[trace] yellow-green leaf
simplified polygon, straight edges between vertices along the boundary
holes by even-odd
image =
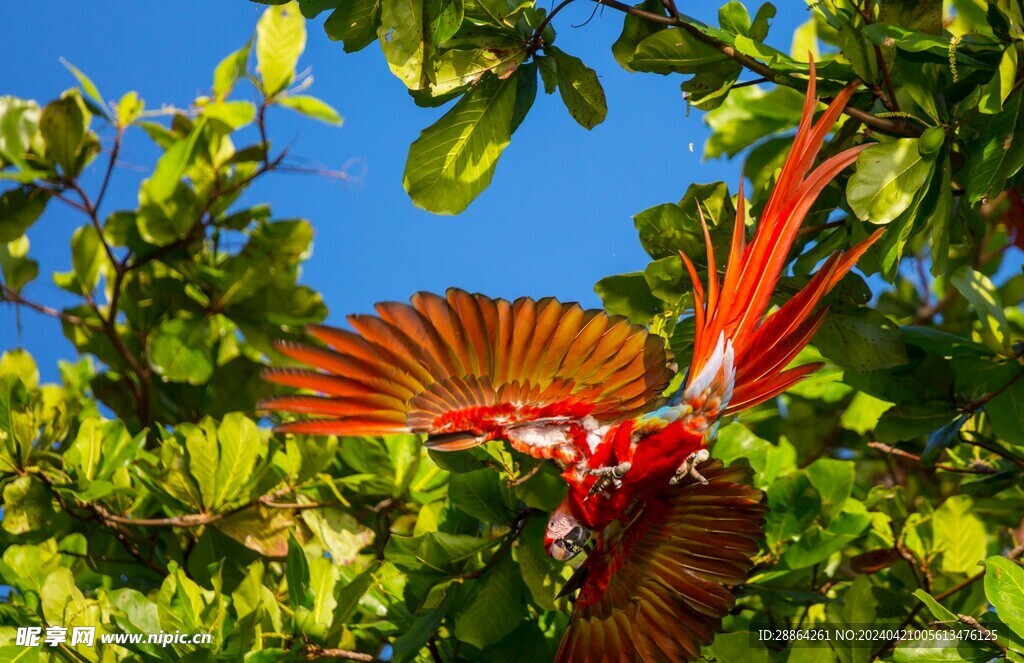
[[[305,95],[292,95],[278,99],[277,104],[289,108],[307,116],[335,126],[341,126],[343,120],[334,108],[318,98]]]
[[[256,31],[256,45],[257,69],[261,76],[264,94],[268,97],[274,96],[292,82],[298,60],[305,47],[306,39],[305,21],[295,1],[284,5],[268,7],[259,20]]]
[[[503,80],[491,75],[471,89],[453,108],[434,124],[423,131],[410,147],[404,177],[405,188],[416,205],[437,214],[456,214],[464,210],[490,182],[500,155],[509,142],[516,94],[516,82],[513,77]]]

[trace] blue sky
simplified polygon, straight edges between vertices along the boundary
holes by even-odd
[[[626,73],[613,59],[609,48],[621,29],[623,15],[606,8],[581,28],[595,6],[581,1],[557,16],[558,45],[597,69],[608,98],[609,118],[589,133],[568,117],[558,95],[541,95],[500,161],[492,186],[458,217],[437,217],[415,208],[401,186],[408,143],[445,110],[416,108],[400,81],[391,75],[377,46],[349,55],[322,33],[322,17],[308,24],[309,40],[299,68],[311,67],[315,82],[309,92],[331,103],[346,119],[342,129],[325,126],[280,110],[269,116],[270,135],[308,163],[335,169],[354,159],[366,173],[357,184],[289,174],[272,175],[247,193],[240,204],[270,203],[277,218],[310,218],[316,230],[314,254],[304,268],[303,281],[322,292],[331,312],[329,322],[341,324],[346,313],[368,311],[376,300],[403,300],[417,290],[441,291],[450,285],[503,297],[552,295],[592,306],[600,305],[592,285],[604,276],[641,269],[648,261],[636,238],[631,216],[651,205],[679,199],[689,183],[726,180],[734,191],[741,163],[700,160],[707,131],[697,110],[688,116],[678,88],[684,77]],[[11,4],[5,8],[8,28],[0,46],[0,93],[47,102],[75,82],[58,60],[62,56],[90,75],[108,100],[135,89],[152,109],[164,103],[182,106],[208,90],[215,64],[248,39],[263,8],[244,0],[170,2],[149,0],[100,4],[65,1]],[[29,233],[32,256],[40,262],[41,276],[23,292],[30,299],[56,305],[72,303],[53,283],[49,274],[70,269],[69,237],[85,218],[54,202]],[[56,360],[75,356],[54,320],[23,309],[18,328],[13,307],[0,306],[0,349],[24,346],[36,356],[45,379],[57,379]],[[103,212],[135,206],[136,187],[158,155],[139,130],[129,133]],[[809,17],[802,3],[779,3],[768,42],[788,50],[793,29]],[[688,12],[713,23],[717,3],[689,3]],[[97,173],[84,181],[95,192]]]

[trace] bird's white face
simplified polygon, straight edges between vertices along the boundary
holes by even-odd
[[[562,511],[557,511],[550,517],[545,537],[545,545],[547,553],[555,560],[564,562],[573,558],[581,552],[586,543],[590,540],[592,533],[580,524],[576,518]]]

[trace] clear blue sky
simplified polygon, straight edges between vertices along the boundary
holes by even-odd
[[[368,311],[376,300],[403,300],[418,289],[440,291],[451,285],[503,297],[552,295],[592,306],[600,305],[592,287],[602,276],[642,269],[648,260],[638,244],[631,216],[649,206],[679,199],[689,183],[726,180],[735,191],[740,162],[703,162],[700,156],[707,131],[697,110],[687,117],[678,85],[684,77],[626,73],[614,62],[609,48],[621,29],[622,15],[608,8],[580,29],[595,5],[580,1],[557,16],[558,45],[597,69],[608,97],[609,119],[588,133],[569,118],[558,95],[541,95],[500,161],[492,186],[459,217],[436,217],[413,207],[401,184],[408,144],[445,109],[418,109],[386,65],[376,44],[357,54],[346,54],[321,31],[324,15],[308,24],[309,41],[299,68],[311,66],[315,82],[310,92],[334,105],[346,120],[339,129],[300,119],[283,110],[269,116],[270,133],[280,143],[292,142],[291,154],[334,169],[355,158],[368,169],[358,186],[307,176],[273,175],[248,192],[240,204],[271,203],[277,218],[310,218],[316,230],[315,250],[303,273],[303,281],[322,292],[330,310],[329,322],[342,325],[345,313]],[[5,5],[6,29],[0,44],[0,92],[47,102],[75,82],[58,61],[63,56],[93,77],[106,99],[115,99],[128,90],[137,89],[151,109],[166,103],[182,106],[208,90],[215,63],[247,40],[263,8],[244,0],[89,3],[55,0]],[[52,283],[51,272],[70,270],[69,237],[84,219],[55,201],[30,232],[31,255],[40,262],[41,276],[23,292],[27,298],[61,306],[73,301]],[[56,359],[75,357],[55,320],[22,309],[18,330],[12,306],[0,306],[0,350],[23,345],[36,356],[45,379],[57,379]],[[136,186],[157,154],[139,130],[130,133],[104,211],[135,207]],[[794,28],[809,17],[802,3],[779,3],[768,42],[787,50]],[[688,3],[688,12],[713,23],[717,2]],[[96,174],[85,182],[95,191]]]

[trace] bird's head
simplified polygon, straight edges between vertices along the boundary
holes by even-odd
[[[545,549],[550,557],[558,561],[564,562],[573,558],[581,552],[592,535],[591,531],[580,524],[577,519],[561,507],[549,519],[545,537]]]

